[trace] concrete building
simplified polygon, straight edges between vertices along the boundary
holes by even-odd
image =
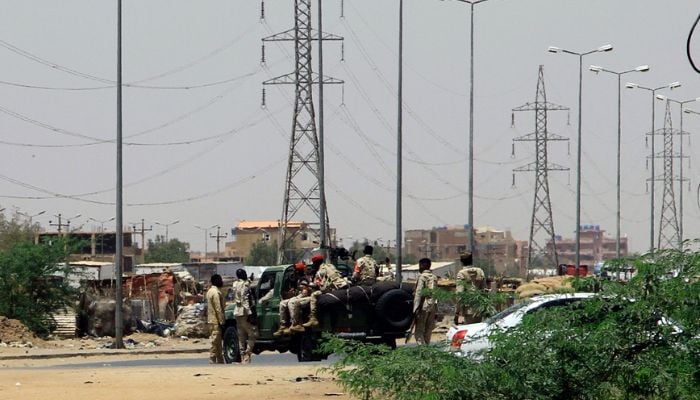
[[[261,241],[275,246],[279,243],[280,231],[279,220],[241,220],[232,230],[233,241],[225,243],[225,247],[223,257],[230,259],[241,260],[245,261],[248,256],[253,245]],[[320,243],[320,239],[316,233],[312,230],[308,229],[308,224],[302,221],[295,221],[288,224],[287,229],[292,232],[297,233],[294,243],[294,248],[298,249],[303,252],[307,252],[318,247]],[[331,241],[334,242],[335,238],[335,231],[331,228]]]
[[[71,232],[69,238],[72,243],[78,243],[78,247],[69,257],[70,262],[79,261],[96,261],[110,263],[114,263],[116,254],[116,232]],[[138,248],[132,239],[132,232],[125,231],[123,234],[123,269],[124,273],[130,273],[138,258],[142,257],[142,249]],[[60,237],[64,237],[65,233],[51,232],[53,233],[43,232],[36,236],[37,241],[51,240]]]
[[[600,229],[600,225],[582,225],[580,233],[580,260],[582,265],[587,265],[591,267],[599,262],[616,258],[616,239],[606,235],[604,230]],[[559,264],[575,264],[575,239],[557,237],[555,238],[558,255]],[[628,237],[621,237],[620,244],[620,255],[625,258],[628,254]],[[547,244],[548,251],[552,252],[552,244],[550,240]]]
[[[450,225],[426,230],[408,230],[404,233],[406,254],[417,258],[428,257],[435,261],[449,261],[458,260],[461,253],[469,249],[470,231],[466,225]],[[514,275],[520,274],[520,264],[522,258],[519,254],[517,245],[510,232],[488,227],[475,228],[475,244],[474,255],[475,263],[481,263],[493,267],[496,273]]]

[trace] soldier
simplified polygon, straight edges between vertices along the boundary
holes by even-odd
[[[372,258],[373,248],[371,245],[365,245],[363,252],[364,256],[360,258],[356,261],[352,278],[354,283],[358,285],[370,286],[375,283],[379,267],[376,261]]]
[[[456,293],[461,293],[465,291],[468,286],[478,289],[482,289],[484,285],[484,274],[481,268],[472,267],[473,260],[471,252],[465,252],[460,255],[460,260],[462,267],[456,276]],[[465,320],[464,323],[470,323],[475,321],[469,321],[471,313],[468,307],[464,307],[458,303],[455,312],[454,323],[459,325],[459,318],[460,314]]]
[[[428,258],[424,258],[419,261],[419,270],[420,274],[416,284],[414,299],[415,339],[418,344],[429,344],[431,339],[432,332],[435,326],[437,310],[437,300],[433,298],[431,294],[423,293],[423,289],[434,289],[437,285],[437,277],[431,272],[431,260]]]
[[[315,271],[314,284],[311,285],[313,291],[310,299],[303,299],[296,302],[295,306],[303,307],[307,305],[310,307],[309,320],[301,326],[306,328],[317,326],[319,322],[317,318],[317,299],[321,294],[335,290],[349,288],[349,283],[332,264],[324,263],[324,258],[322,254],[317,254],[312,257],[312,271]]]
[[[233,283],[234,300],[236,307],[234,313],[237,325],[237,330],[242,363],[250,363],[253,349],[257,336],[257,325],[255,307],[250,288],[250,282],[244,269],[239,269],[235,272],[238,280]]]
[[[220,289],[223,285],[223,279],[218,273],[211,276],[211,286],[206,293],[207,307],[207,317],[210,333],[210,348],[209,363],[224,364],[223,354],[222,332],[225,325],[224,308],[225,301],[222,293]]]
[[[305,282],[306,266],[304,262],[300,261],[295,265],[294,283],[290,286],[290,290],[282,295],[284,297],[279,304],[279,314],[280,322],[278,330],[272,334],[277,337],[289,333],[290,323],[291,319],[289,303],[295,298],[301,296],[302,292],[302,287],[301,283]],[[267,295],[260,299],[261,302],[267,301],[267,297],[272,295],[273,291],[271,290]]]

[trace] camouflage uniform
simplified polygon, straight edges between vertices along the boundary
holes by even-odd
[[[206,294],[206,298],[208,306],[207,311],[207,320],[209,327],[211,344],[209,358],[211,363],[224,363],[223,355],[222,334],[222,326],[225,324],[224,309],[225,300],[223,295],[218,287],[213,284],[208,290]]]
[[[476,289],[483,289],[485,276],[483,270],[480,268],[468,266],[464,266],[456,275],[456,292],[459,293],[464,292],[466,288],[470,286]],[[476,321],[473,318],[473,314],[470,308],[465,306],[458,306],[456,310],[455,323],[459,323],[458,318],[461,315],[464,319],[464,323],[472,323]]]
[[[357,285],[364,285],[368,286],[373,285],[376,281],[376,274],[379,268],[377,262],[373,259],[371,255],[367,254],[357,260],[355,264],[354,270],[353,277]]]
[[[255,305],[250,303],[250,281],[246,280],[238,280],[233,283],[234,300],[236,307],[234,313],[237,324],[237,329],[241,358],[244,363],[250,362],[250,358],[253,350],[256,339],[258,335],[256,326],[250,321],[250,317],[253,313],[252,307]]]
[[[431,339],[432,332],[435,327],[437,310],[437,300],[429,296],[422,293],[423,289],[434,289],[437,285],[437,278],[429,269],[423,271],[419,276],[416,285],[414,299],[414,314],[416,319],[415,324],[415,339],[418,344],[429,344]]]

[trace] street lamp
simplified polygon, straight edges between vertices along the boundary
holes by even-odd
[[[637,84],[626,82],[626,88],[631,89],[642,89],[651,92],[652,108],[651,133],[650,131],[651,139],[651,151],[650,155],[651,161],[651,175],[650,179],[651,183],[650,194],[650,252],[653,252],[654,248],[654,230],[655,208],[655,127],[655,104],[654,99],[657,91],[663,89],[668,88],[672,90],[681,86],[680,82],[674,82],[654,88],[645,87]]]
[[[33,214],[26,213],[21,211],[17,211],[17,215],[18,214],[22,215],[29,219],[29,224],[32,225],[33,219],[35,217],[42,215],[47,211],[44,210],[37,213]]]
[[[617,121],[617,200],[616,223],[616,258],[620,259],[620,238],[621,204],[621,76],[628,73],[635,72],[646,72],[650,69],[648,65],[642,65],[632,69],[619,72],[614,71],[598,66],[592,65],[588,68],[597,74],[600,72],[604,72],[617,75],[618,87],[617,112],[618,110]]]
[[[216,223],[215,225],[209,226],[210,227],[205,227],[195,226],[195,229],[196,228],[203,231],[204,233],[204,256],[203,261],[207,261],[206,260],[208,253],[208,233],[209,229],[211,229],[215,227],[217,227]]]
[[[489,0],[456,0],[470,5],[470,86],[469,109],[470,122],[469,123],[469,140],[468,161],[469,167],[468,190],[468,225],[473,231],[474,221],[474,205],[473,207],[474,193],[473,189],[474,187],[474,8],[476,4],[482,3]],[[474,237],[470,235],[470,249],[473,253],[474,243]]]
[[[679,104],[680,110],[680,134],[681,136],[680,141],[679,154],[681,159],[679,166],[679,184],[680,188],[679,195],[679,212],[680,216],[679,223],[679,248],[682,248],[683,238],[683,204],[684,206],[683,197],[683,183],[684,179],[683,170],[683,140],[682,136],[684,133],[683,128],[683,124],[684,104],[700,101],[700,97],[683,101],[675,100],[663,95],[656,95],[656,98],[660,100],[665,100]]]
[[[580,238],[581,190],[581,162],[582,120],[582,73],[583,57],[587,55],[599,52],[608,52],[613,50],[613,45],[607,44],[593,50],[581,53],[568,50],[552,46],[548,47],[548,51],[554,53],[564,53],[578,56],[579,60],[579,80],[578,103],[578,118],[577,141],[577,177],[576,200],[576,228],[575,251],[575,263],[577,267],[577,272],[580,264]]]
[[[179,220],[175,220],[175,221],[168,223],[153,222],[157,225],[164,226],[166,234],[165,235],[165,240],[166,244],[169,240],[168,233],[169,226],[176,224],[180,222]]]
[[[104,224],[111,221],[115,220],[115,217],[111,217],[110,219],[104,220],[98,220],[93,218],[89,218],[89,221],[92,221],[100,224],[100,255],[102,259],[104,255],[104,247],[103,249],[104,241]]]

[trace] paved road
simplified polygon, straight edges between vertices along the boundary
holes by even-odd
[[[37,368],[56,369],[79,369],[84,368],[88,369],[103,368],[136,367],[192,367],[209,365],[207,355],[203,353],[201,357],[165,358],[157,358],[117,361],[119,360],[88,363],[74,363],[57,365]],[[254,355],[253,362],[256,365],[283,366],[294,365],[298,364],[296,355],[289,353],[282,354],[269,352],[258,355]],[[328,360],[319,362],[310,362],[304,364],[321,366],[329,365],[334,359],[332,355]],[[240,367],[240,364],[221,365],[222,368],[231,368]]]

